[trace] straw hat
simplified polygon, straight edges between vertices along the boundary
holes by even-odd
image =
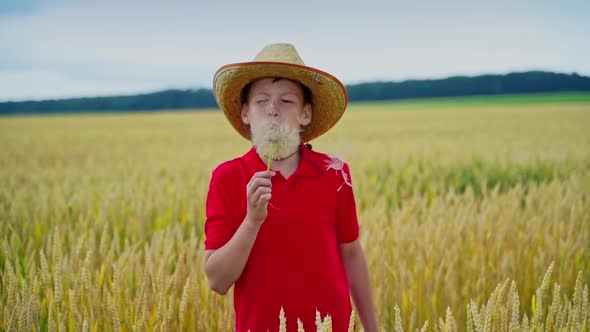
[[[277,77],[285,78],[299,82],[306,86],[312,92],[312,120],[310,124],[304,127],[301,136],[302,142],[307,142],[325,133],[337,123],[346,109],[348,98],[346,88],[337,78],[323,71],[311,67],[305,66],[294,46],[290,44],[270,44],[263,48],[251,62],[234,63],[221,67],[214,75],[213,88],[216,100],[228,120],[241,136],[247,139],[251,138],[250,129],[241,121],[241,91],[247,84],[260,78]]]

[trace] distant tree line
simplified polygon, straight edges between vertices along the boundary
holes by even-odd
[[[358,84],[348,87],[349,99],[353,101],[388,100],[419,98],[488,95],[555,92],[564,91],[590,91],[590,77],[586,77],[575,74],[566,74],[536,71],[520,73],[512,73],[504,75],[484,75],[472,77],[458,76],[443,79],[425,80],[410,80],[402,82],[378,82]]]
[[[400,82],[374,82],[351,85],[347,86],[350,101],[370,101],[438,97],[532,93],[568,91],[590,91],[590,77],[581,76],[577,74],[567,74],[537,71],[518,73],[512,73],[504,75],[484,75],[471,77],[457,76],[443,79],[421,80],[411,80]],[[24,114],[78,112],[92,112],[143,111],[173,109],[204,109],[217,107],[212,91],[208,89],[196,90],[168,90],[152,93],[127,96],[100,97],[34,101],[0,102],[0,114]]]
[[[53,100],[31,101],[7,102],[0,102],[0,114],[53,113],[84,112],[143,111],[170,109],[197,108],[212,108],[217,106],[211,90],[205,89],[198,90],[168,90],[157,92],[137,95],[104,97],[77,98]]]

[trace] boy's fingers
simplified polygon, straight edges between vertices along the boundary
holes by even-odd
[[[263,187],[272,187],[272,183],[270,179],[264,178],[257,178],[255,179],[254,179],[249,183],[247,187],[247,191],[248,195],[252,195],[258,188]]]
[[[259,199],[263,194],[267,194],[271,193],[271,189],[267,187],[258,187],[251,196],[250,198],[252,203],[256,205]]]
[[[251,187],[264,186],[270,187],[272,186],[272,182],[270,179],[264,178],[258,178],[254,180],[253,180],[251,184]]]
[[[247,185],[247,200],[249,205],[255,208],[265,208],[271,198],[272,184],[271,177],[277,174],[273,171],[263,171],[255,173]]]
[[[248,184],[249,187],[255,179],[260,178],[265,178],[269,179],[273,176],[276,175],[276,172],[272,171],[260,171],[262,172],[257,172],[253,175]]]
[[[270,201],[272,194],[270,193],[266,193],[261,195],[258,201],[258,204],[256,205],[260,206],[264,204],[266,204]]]
[[[252,179],[259,178],[269,178],[269,179],[276,174],[274,171],[260,171],[262,172],[257,172],[253,175]]]

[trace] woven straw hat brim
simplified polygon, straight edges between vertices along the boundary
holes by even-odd
[[[243,138],[250,140],[251,134],[248,127],[243,124],[241,117],[241,91],[249,83],[261,78],[278,77],[290,79],[301,83],[310,89],[312,96],[312,119],[310,124],[304,127],[301,136],[302,142],[307,142],[325,133],[337,123],[345,111],[348,100],[346,88],[337,78],[323,71],[310,67],[296,64],[279,62],[259,62],[255,61],[230,64],[222,67],[215,73],[213,82],[215,98],[220,107],[231,124]]]

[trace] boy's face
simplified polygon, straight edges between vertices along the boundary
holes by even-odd
[[[308,125],[311,121],[311,105],[304,103],[304,97],[303,90],[298,83],[285,79],[265,78],[256,81],[252,83],[247,101],[242,107],[241,116],[244,123],[249,126],[255,125],[259,121],[269,121],[277,125],[289,125],[298,130],[303,126]]]

